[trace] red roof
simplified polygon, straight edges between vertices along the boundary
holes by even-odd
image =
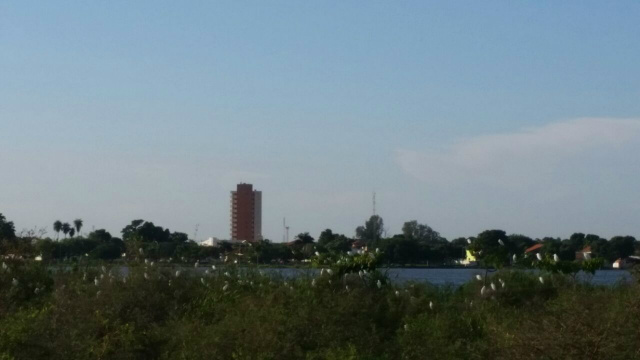
[[[586,246],[585,248],[580,251],[580,252],[585,253],[589,253],[593,252],[591,250],[591,246]]]
[[[542,243],[538,243],[526,249],[525,252],[526,253],[532,252],[537,250],[543,247],[543,245]]]

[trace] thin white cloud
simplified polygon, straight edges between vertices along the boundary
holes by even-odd
[[[595,154],[612,152],[631,143],[640,143],[640,119],[581,118],[528,129],[512,133],[485,135],[461,140],[442,150],[419,151],[406,149],[397,149],[395,160],[404,172],[421,180],[428,182],[452,184],[481,183],[520,188],[530,186],[542,182],[562,180],[564,171],[576,164],[588,165],[589,158]]]

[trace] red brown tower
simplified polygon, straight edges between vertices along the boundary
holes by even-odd
[[[261,228],[261,192],[253,190],[252,184],[246,184],[242,183],[237,185],[236,191],[231,191],[231,240],[237,240],[258,241],[262,239]]]

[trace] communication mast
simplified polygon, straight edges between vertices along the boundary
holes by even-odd
[[[286,225],[286,218],[283,218],[283,241],[284,243],[288,243],[289,241],[289,226]]]

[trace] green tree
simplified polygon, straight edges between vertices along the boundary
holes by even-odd
[[[504,265],[509,263],[509,257],[515,249],[504,231],[500,230],[486,230],[473,239],[469,248],[480,262],[486,267],[500,268]]]
[[[3,239],[11,239],[15,238],[15,230],[14,223],[11,221],[7,221],[5,217],[1,212],[0,215],[0,240]]]
[[[69,229],[69,234],[71,238],[73,238],[76,232],[74,228],[73,227]]]
[[[373,215],[366,221],[364,226],[358,226],[356,229],[356,237],[369,245],[373,245],[380,240],[384,231],[384,226],[383,219],[377,215]]]
[[[442,238],[438,232],[434,230],[426,224],[419,224],[416,220],[412,220],[404,223],[402,230],[403,234],[406,239],[413,239],[417,240],[421,242],[441,242],[446,239]]]
[[[62,224],[62,231],[64,234],[66,239],[67,234],[70,232],[71,228],[70,224],[65,222],[65,223]]]
[[[56,220],[53,224],[53,228],[57,235],[56,241],[57,240],[59,239],[59,234],[62,229],[62,223],[60,220]]]
[[[612,262],[620,258],[625,258],[634,254],[635,250],[636,239],[632,236],[614,236],[609,242],[607,257],[608,261]]]
[[[80,231],[83,226],[83,220],[81,219],[75,219],[73,222],[75,229],[77,234],[80,235]]]

